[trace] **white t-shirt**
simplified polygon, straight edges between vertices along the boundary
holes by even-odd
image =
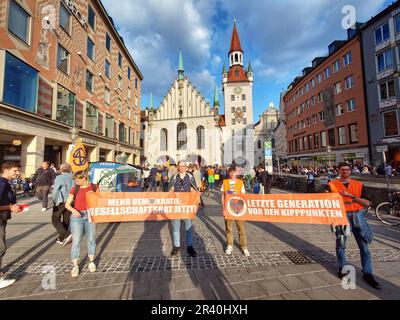
[[[231,192],[234,192],[234,190],[236,183],[237,180],[235,179],[236,180],[229,179],[230,189]],[[242,189],[241,191],[243,194],[246,193],[244,184],[242,185]],[[224,190],[224,186],[222,183],[221,192],[222,192],[226,191]]]

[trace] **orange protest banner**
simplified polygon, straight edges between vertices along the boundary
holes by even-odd
[[[196,192],[190,193],[90,193],[86,195],[87,199],[91,221],[95,223],[129,222],[129,221],[164,220],[194,219],[199,208],[200,198],[200,193]]]
[[[344,202],[340,194],[328,193],[323,194],[284,194],[262,195],[227,195],[225,200],[224,213],[225,219],[230,220],[255,221],[279,223],[309,224],[344,225],[348,225]]]

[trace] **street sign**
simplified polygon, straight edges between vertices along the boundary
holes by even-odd
[[[387,145],[385,146],[380,146],[376,147],[377,152],[380,153],[388,152],[388,147]]]

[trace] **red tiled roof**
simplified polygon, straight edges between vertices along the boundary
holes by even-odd
[[[225,115],[220,115],[219,126],[224,127],[226,126]]]
[[[231,67],[228,73],[228,82],[245,82],[249,81],[249,80],[245,71],[243,67],[239,65]]]
[[[235,22],[234,27],[231,42],[231,44],[229,54],[235,51],[238,51],[243,52],[240,41],[239,35],[237,29],[236,24]]]

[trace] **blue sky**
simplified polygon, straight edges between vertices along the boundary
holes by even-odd
[[[327,55],[328,45],[334,40],[346,38],[346,32],[342,27],[342,8],[346,5],[353,5],[356,10],[357,21],[365,22],[392,2],[387,0],[287,0],[281,1],[269,0],[141,0],[102,0],[104,5],[114,21],[127,46],[143,74],[141,109],[145,109],[149,102],[150,91],[154,93],[154,105],[158,106],[172,84],[177,75],[179,48],[183,50],[185,73],[198,88],[208,101],[212,102],[214,83],[221,89],[221,73],[224,59],[227,63],[234,18],[236,17],[239,33],[244,51],[245,67],[251,58],[255,76],[254,94],[254,122],[258,121],[259,116],[272,101],[278,107],[280,94],[301,71],[304,67],[309,66],[314,57]]]

